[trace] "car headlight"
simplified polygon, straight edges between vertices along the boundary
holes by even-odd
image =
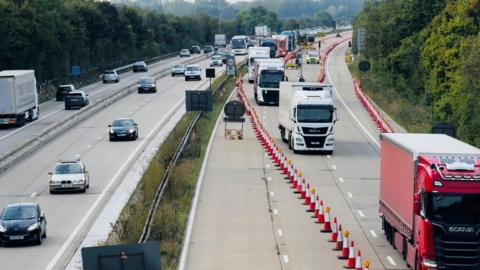
[[[31,225],[27,228],[27,231],[32,231],[38,228],[40,224],[38,221],[37,223],[35,223]]]
[[[114,134],[114,130],[112,129],[110,129],[110,134]]]
[[[128,130],[129,133],[133,133],[135,130],[133,128],[131,129]]]
[[[4,227],[0,224],[0,232],[4,233],[5,231],[6,233],[6,228]]]
[[[60,184],[60,181],[56,180],[50,180],[50,183],[53,184]]]
[[[86,181],[83,179],[76,179],[78,180],[73,180],[73,183],[76,184],[82,184]]]
[[[155,87],[155,84],[151,84],[151,87]]]

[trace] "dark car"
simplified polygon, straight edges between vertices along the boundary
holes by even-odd
[[[148,67],[145,62],[142,61],[134,63],[133,68],[133,72],[146,72],[148,71]]]
[[[88,94],[86,94],[82,91],[73,91],[68,94],[65,99],[65,109],[68,110],[72,108],[81,108],[86,106],[90,104],[89,103]]]
[[[42,239],[46,237],[46,218],[40,207],[37,203],[18,203],[14,204],[10,204],[4,208],[0,216],[0,245],[23,243],[35,243],[39,245],[42,243]]]
[[[64,101],[67,94],[73,91],[75,91],[75,89],[74,85],[61,85],[57,88],[56,95],[56,101]]]
[[[118,118],[120,119],[115,119],[109,127],[110,127],[109,136],[110,141],[112,141],[118,139],[123,139],[136,140],[138,137],[138,126],[133,119],[127,118]]]
[[[212,50],[214,50],[212,46],[205,46],[203,50],[205,54],[206,53],[210,53],[214,51]]]
[[[199,46],[192,46],[190,49],[190,53],[193,54],[200,54],[201,52],[201,50]]]
[[[156,83],[156,82],[155,78],[151,77],[143,77],[145,78],[141,78],[138,83],[138,93],[146,92],[150,92],[155,93],[157,92]]]

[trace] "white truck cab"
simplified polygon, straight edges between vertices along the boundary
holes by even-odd
[[[279,98],[280,82],[284,81],[288,78],[285,77],[285,69],[284,62],[280,59],[257,59],[254,69],[255,78],[254,79],[254,95],[256,103],[260,105],[263,104],[270,104],[279,105]]]
[[[321,151],[327,154],[332,154],[334,149],[334,126],[338,118],[331,97],[332,85],[313,82],[280,82],[279,127],[282,140],[289,144],[289,148],[295,152],[312,151]]]
[[[268,47],[251,47],[247,50],[249,50],[248,55],[248,81],[249,83],[253,83],[255,78],[255,73],[254,75],[255,68],[255,64],[258,59],[269,59],[270,57],[270,48]]]

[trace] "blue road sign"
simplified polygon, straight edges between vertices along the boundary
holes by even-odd
[[[72,66],[71,71],[72,76],[79,76],[80,74],[80,67],[78,66]]]

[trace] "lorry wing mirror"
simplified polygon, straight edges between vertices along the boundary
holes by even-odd
[[[414,196],[413,211],[415,215],[420,215],[420,208],[421,210],[420,201],[420,197],[421,197],[419,193],[416,193]]]

